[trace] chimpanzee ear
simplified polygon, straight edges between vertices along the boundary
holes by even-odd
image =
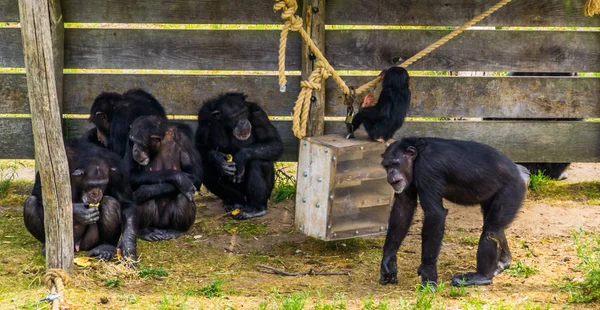
[[[81,169],[77,169],[71,174],[74,176],[80,176],[84,174],[84,171]]]
[[[409,146],[406,150],[406,154],[410,156],[413,160],[417,155],[417,151],[415,147],[413,146]]]
[[[94,123],[100,123],[104,125],[105,126],[107,126],[108,122],[106,114],[102,112],[96,112],[93,118]]]
[[[214,120],[215,119],[217,120],[220,119],[221,112],[218,110],[216,110],[211,113],[211,114]]]

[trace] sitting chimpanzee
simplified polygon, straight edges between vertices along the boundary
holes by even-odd
[[[461,205],[469,205],[480,204],[483,214],[483,231],[480,238],[477,253],[477,272],[456,276],[452,281],[452,285],[483,285],[491,283],[493,277],[509,267],[512,259],[504,232],[505,227],[512,221],[520,208],[526,192],[527,174],[522,172],[508,157],[489,146],[475,142],[434,138],[413,138],[404,139],[390,145],[382,156],[382,164],[387,172],[387,180],[395,192],[395,198],[390,217],[389,228],[384,245],[380,276],[380,284],[397,283],[397,252],[408,231],[416,208],[418,198],[424,211],[424,218],[422,230],[422,260],[418,272],[424,284],[437,282],[437,261],[443,237],[447,211],[442,204],[442,198]]]
[[[358,113],[353,117],[351,131],[347,138],[354,138],[353,133],[362,123],[371,141],[386,141],[392,138],[396,131],[401,128],[410,106],[411,94],[409,87],[409,76],[407,71],[403,68],[394,66],[386,71],[383,80],[382,90],[376,104],[372,106],[374,99],[371,95],[365,96]]]
[[[117,93],[102,93],[95,99],[91,108],[89,121],[95,125],[83,138],[85,140],[107,148],[123,157],[125,153],[128,139],[128,133],[131,125],[135,119],[141,116],[154,115],[166,118],[165,110],[159,102],[150,94],[140,89],[133,89],[126,92],[122,95]]]
[[[129,133],[129,145],[124,159],[130,173],[130,183],[132,187],[134,200],[138,205],[140,224],[139,238],[150,241],[163,240],[176,238],[189,229],[195,220],[196,208],[194,200],[194,191],[202,186],[203,170],[200,155],[194,147],[192,129],[187,125],[170,121],[158,116],[143,116],[135,120]]]
[[[125,258],[136,260],[137,208],[132,202],[131,189],[128,182],[127,173],[119,156],[108,150],[82,141],[67,141],[65,145],[71,178],[73,217],[74,251],[86,250],[89,256],[104,259],[112,258],[118,247]],[[24,218],[25,226],[32,235],[41,242],[45,243],[44,222],[44,213],[42,201],[42,191],[40,177],[38,172],[32,194],[24,203]]]
[[[201,153],[206,171],[206,176],[204,184],[209,190],[223,200],[223,206],[227,212],[238,209],[242,212],[233,215],[235,219],[242,220],[262,216],[266,214],[268,200],[274,186],[274,163],[281,155],[283,151],[283,144],[278,132],[269,120],[267,115],[258,104],[246,101],[247,96],[241,93],[227,93],[204,103],[199,112],[198,118],[199,124],[196,134],[196,146]],[[228,155],[232,155],[232,161],[228,161]]]

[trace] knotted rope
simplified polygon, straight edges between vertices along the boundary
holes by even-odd
[[[600,14],[600,0],[587,0],[587,1],[584,7],[584,15],[590,17],[594,16],[596,14]]]
[[[325,68],[323,62],[319,60],[316,63],[315,68],[312,72],[307,81],[301,81],[301,86],[302,88],[294,107],[294,116],[298,115],[300,117],[294,117],[292,129],[295,136],[300,138],[306,136],[307,125],[307,121],[309,117],[311,97],[312,97],[312,91],[321,89],[322,81],[328,78],[329,74]]]
[[[305,42],[321,64],[315,67],[315,71],[319,70],[321,73],[323,70],[331,76],[346,96],[350,95],[350,89],[329,63],[322,53],[314,43],[302,26],[302,19],[295,14],[298,7],[296,0],[275,0],[274,11],[282,11],[281,17],[285,22],[281,33],[279,51],[279,77],[280,91],[285,92],[286,88],[285,65],[285,54],[287,38],[289,31],[298,31]],[[319,83],[328,77],[322,73],[314,74],[314,70],[309,77],[309,81],[301,81],[302,90],[295,105],[293,118],[294,124],[294,135],[300,139],[305,136],[308,117],[308,110],[310,103],[310,91],[318,88],[310,88],[319,76]],[[405,68],[422,58],[458,35],[468,28],[485,18],[513,0],[502,0],[500,2],[442,38],[402,63],[398,66]],[[358,95],[377,85],[381,80],[381,75],[354,90],[354,95]],[[589,2],[600,0],[588,0]]]
[[[71,307],[69,303],[64,299],[64,286],[70,282],[70,277],[68,273],[61,269],[49,269],[43,277],[43,281],[46,285],[50,292],[47,298],[51,301],[52,305],[52,310],[67,309]]]

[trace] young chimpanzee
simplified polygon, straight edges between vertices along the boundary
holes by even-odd
[[[200,155],[194,147],[192,129],[184,124],[173,122],[158,116],[143,116],[135,120],[129,133],[129,142],[126,154],[124,159],[130,173],[130,183],[132,187],[134,200],[138,205],[140,220],[139,238],[150,241],[163,240],[176,238],[189,229],[195,220],[196,208],[194,197],[195,190],[201,187],[203,176],[203,170]]]
[[[90,122],[94,124],[95,128],[91,129],[83,138],[85,140],[107,148],[123,157],[125,153],[128,139],[128,133],[131,125],[135,119],[141,116],[154,115],[166,118],[165,110],[159,102],[150,94],[140,89],[133,89],[126,92],[122,95],[117,93],[102,93],[95,99],[90,112]]]
[[[241,93],[227,93],[204,103],[199,112],[198,118],[199,124],[196,134],[196,146],[202,155],[206,171],[205,186],[213,193],[223,200],[223,206],[227,212],[239,209],[240,213],[234,215],[234,219],[241,220],[266,215],[267,203],[274,186],[274,162],[283,154],[283,143],[276,128],[272,125],[263,109],[257,104],[246,100],[247,96]],[[228,155],[232,155],[232,162],[228,161]]]
[[[374,99],[371,95],[366,95],[359,111],[354,117],[352,121],[352,131],[355,131],[362,123],[371,141],[386,141],[392,138],[396,131],[402,126],[410,105],[411,97],[411,93],[409,87],[409,76],[407,71],[403,68],[395,66],[386,71],[383,80],[382,90],[375,106],[371,106]],[[354,138],[353,133],[350,133],[346,138]]]
[[[505,236],[504,230],[514,218],[522,203],[526,192],[527,174],[522,172],[508,157],[489,146],[475,142],[434,138],[419,138],[411,137],[391,144],[382,156],[382,164],[387,172],[387,180],[395,192],[395,198],[390,216],[389,227],[384,246],[380,275],[380,284],[397,283],[397,252],[408,231],[416,208],[418,198],[424,211],[424,218],[422,232],[422,260],[418,272],[424,284],[437,282],[437,261],[443,237],[447,211],[442,204],[442,198],[461,205],[469,205],[480,204],[483,215],[483,231],[480,238],[477,253],[477,272],[457,276],[451,280],[453,285],[483,285],[491,283],[493,277],[509,267],[512,259]]]
[[[75,251],[88,250],[88,256],[104,259],[112,259],[117,247],[121,249],[123,256],[136,260],[136,248],[137,214],[136,206],[132,203],[131,189],[128,182],[127,173],[119,156],[108,150],[83,141],[67,141],[65,145],[71,178],[73,217],[73,227]],[[24,203],[24,218],[25,226],[32,235],[41,242],[45,243],[44,222],[44,213],[42,201],[42,191],[40,177],[38,172],[32,194]]]

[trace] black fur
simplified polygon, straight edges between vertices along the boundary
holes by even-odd
[[[274,162],[283,154],[283,144],[278,132],[269,120],[267,115],[258,104],[247,101],[245,95],[241,93],[227,93],[216,98],[206,101],[199,110],[198,119],[199,123],[196,133],[196,147],[201,153],[206,171],[205,186],[212,192],[223,200],[224,208],[228,211],[239,208],[242,212],[235,216],[236,220],[265,215],[267,208],[267,202],[274,186]],[[248,129],[248,122],[251,126],[250,136],[245,140],[241,140],[236,137],[236,130],[242,131],[238,126]],[[226,161],[226,154],[230,154],[233,158],[231,163]]]
[[[388,174],[388,181],[396,191],[395,198],[390,218],[389,229],[384,246],[380,284],[397,283],[396,255],[411,223],[418,199],[424,211],[424,218],[422,232],[422,261],[418,271],[424,283],[437,282],[437,262],[443,236],[447,209],[443,208],[442,198],[461,205],[471,205],[480,204],[484,217],[483,232],[480,239],[477,254],[477,272],[458,276],[453,279],[453,285],[490,284],[493,277],[508,267],[512,261],[504,233],[505,227],[511,223],[520,208],[526,192],[526,177],[509,158],[489,146],[475,142],[434,138],[419,138],[411,137],[394,143],[388,147],[383,155],[382,163]]]
[[[411,94],[409,87],[409,77],[408,73],[404,68],[398,67],[392,67],[386,71],[383,81],[383,87],[376,105],[371,107],[367,107],[361,108],[357,114],[353,117],[352,127],[355,131],[362,123],[371,140],[376,141],[381,139],[385,141],[391,139],[397,130],[401,128],[410,106]]]

